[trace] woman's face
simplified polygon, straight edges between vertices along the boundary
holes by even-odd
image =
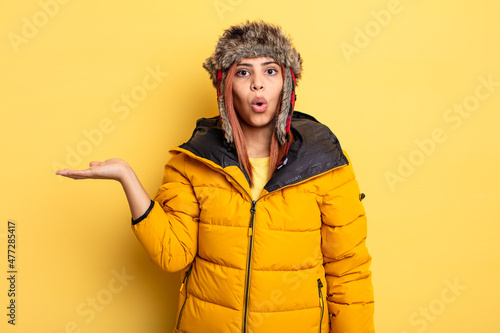
[[[283,86],[283,79],[281,67],[271,58],[263,57],[257,58],[246,58],[237,64],[232,86],[234,108],[239,115],[242,128],[265,128],[270,126],[276,114]]]

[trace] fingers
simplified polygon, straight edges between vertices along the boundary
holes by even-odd
[[[56,171],[56,175],[67,176],[69,171],[72,171],[69,169],[61,169],[63,170],[58,170]]]
[[[60,170],[56,171],[56,175],[64,176],[65,177],[75,179],[85,179],[90,178],[94,175],[90,169],[78,170],[66,169],[62,169],[64,170]]]
[[[103,162],[97,161],[91,161],[89,164],[89,168],[81,170],[77,170],[69,169],[68,168],[56,171],[56,175],[58,175],[74,179],[106,179],[119,180],[124,173],[125,168],[129,165],[120,159],[109,159]]]
[[[89,168],[80,170],[75,170],[67,168],[66,169],[58,170],[56,171],[56,175],[59,175],[64,176],[69,178],[78,179],[88,178],[94,175],[92,168],[98,166],[102,164],[102,162],[98,161],[91,161],[89,164]]]

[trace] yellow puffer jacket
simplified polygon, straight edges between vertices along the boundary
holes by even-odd
[[[357,182],[347,156],[342,151],[336,138],[327,127],[320,124],[312,117],[295,111],[292,126],[294,139],[283,167],[276,171],[258,199],[253,202],[246,174],[239,169],[235,151],[223,144],[223,136],[218,118],[200,119],[192,138],[186,143],[171,151],[172,157],[166,166],[163,183],[149,210],[140,218],[133,222],[133,230],[153,261],[166,271],[184,270],[175,332],[203,333],[214,332],[296,332],[300,333],[315,332],[361,333],[373,331],[373,297],[370,267],[371,258],[365,245],[366,231],[366,219]]]

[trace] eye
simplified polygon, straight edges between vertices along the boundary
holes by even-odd
[[[266,70],[266,74],[270,75],[274,75],[278,73],[278,71],[277,70],[273,68],[270,68]]]
[[[241,76],[239,77],[246,76],[250,73],[246,70],[242,69],[243,70],[240,70],[236,72],[236,76]]]

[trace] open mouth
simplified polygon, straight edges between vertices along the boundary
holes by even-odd
[[[257,97],[252,100],[252,107],[255,112],[264,112],[267,108],[267,102],[265,98],[261,97]]]

